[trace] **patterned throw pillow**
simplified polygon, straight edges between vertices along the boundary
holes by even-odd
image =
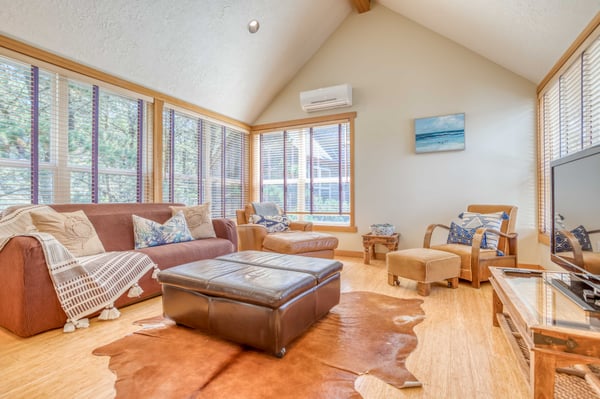
[[[268,233],[279,232],[285,231],[289,230],[289,220],[285,214],[281,215],[267,216],[255,215],[251,215],[249,222],[254,224],[258,224],[262,225],[266,227]]]
[[[135,249],[150,247],[173,243],[189,241],[194,240],[188,228],[183,212],[179,211],[172,217],[163,224],[134,215],[132,215],[133,221]]]
[[[199,205],[186,207],[182,206],[171,206],[172,213],[173,217],[178,211],[182,211],[191,234],[194,239],[212,238],[217,237],[212,222],[210,212],[210,202]]]
[[[472,245],[473,238],[478,228],[464,228],[453,222],[451,224],[449,233],[447,241],[448,244],[455,243],[457,244]],[[483,235],[481,243],[480,248],[487,248],[488,244],[486,240],[486,234]]]
[[[577,239],[581,247],[582,251],[591,251],[593,250],[591,242],[589,235],[584,226],[581,225],[570,231]],[[573,249],[566,236],[560,232],[557,232],[555,239],[555,248],[556,252],[565,252],[572,251]]]
[[[86,256],[106,252],[98,236],[94,227],[84,212],[80,211],[59,213],[54,211],[50,212],[46,211],[33,211],[30,213],[32,222],[38,231],[51,234],[58,241],[75,257]]]
[[[497,230],[500,230],[503,220],[507,220],[509,217],[507,213],[502,211],[488,214],[483,214],[471,212],[463,212],[458,216],[461,220],[460,226],[464,228],[476,229],[480,227],[484,227]],[[485,235],[485,240],[487,244],[485,248],[490,249],[497,249],[499,238],[497,234],[486,232]]]

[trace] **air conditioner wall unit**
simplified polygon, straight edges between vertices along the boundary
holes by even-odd
[[[335,108],[350,106],[352,105],[352,86],[348,84],[343,84],[339,85],[333,86],[307,91],[300,92],[300,101],[303,111],[307,112],[311,112]]]

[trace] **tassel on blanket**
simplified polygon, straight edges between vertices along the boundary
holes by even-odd
[[[65,324],[63,328],[63,332],[67,333],[74,332],[76,329],[81,328],[88,328],[89,326],[89,320],[86,318],[82,319],[73,321],[69,321]]]
[[[120,317],[120,313],[117,308],[115,308],[112,304],[103,309],[102,311],[98,318],[100,320],[112,320],[116,319]]]
[[[160,270],[157,265],[154,265],[154,269],[152,274],[152,278],[155,279],[159,278],[158,277],[158,273],[160,272]]]
[[[129,290],[128,295],[129,298],[133,298],[141,296],[142,292],[143,294],[143,289],[136,283],[134,283]]]

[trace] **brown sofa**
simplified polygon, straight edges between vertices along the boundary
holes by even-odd
[[[0,293],[0,326],[20,336],[25,337],[56,328],[63,327],[67,318],[59,303],[50,278],[41,246],[36,239],[29,237],[15,237],[9,241],[0,253],[0,279],[2,286]],[[170,205],[182,204],[163,204],[70,204],[50,205],[58,212],[84,211],[95,228],[106,251],[134,250],[134,243],[132,214],[162,223],[171,217]],[[235,223],[228,219],[213,219],[213,224],[217,237],[139,249],[152,259],[161,270],[193,261],[212,258],[237,251],[237,233]],[[130,299],[125,292],[114,304],[117,308],[161,294],[160,284],[148,273],[140,279],[139,284],[144,291],[140,297]]]

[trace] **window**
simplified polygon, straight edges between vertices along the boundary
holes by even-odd
[[[184,203],[190,205],[210,202],[212,217],[235,217],[235,210],[243,208],[246,201],[247,173],[248,166],[247,155],[247,133],[203,117],[165,107],[163,114],[163,201]]]
[[[539,113],[539,225],[540,232],[545,234],[550,232],[553,219],[551,214],[550,203],[551,184],[550,177],[550,162],[592,146],[600,144],[600,33],[597,28],[588,38],[571,58],[538,93]]]
[[[317,225],[348,227],[353,226],[352,182],[352,132],[355,113],[319,118],[317,122],[304,124],[300,121],[278,124],[272,127],[258,126],[253,137],[253,190],[255,201],[272,201],[278,204],[292,220],[310,221]]]
[[[150,193],[145,162],[145,141],[147,141],[147,102],[130,94],[116,93],[110,88],[72,77],[72,73],[67,76],[59,71],[49,70],[5,57],[0,57],[0,209],[14,204],[72,202],[139,202]]]

